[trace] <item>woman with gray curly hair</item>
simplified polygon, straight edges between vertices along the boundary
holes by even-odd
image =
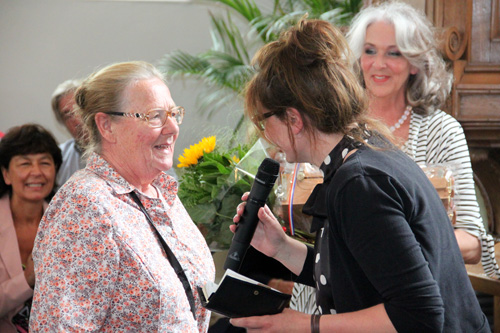
[[[500,277],[500,271],[494,257],[493,240],[484,227],[477,202],[469,153],[463,130],[458,121],[440,109],[444,104],[451,89],[453,78],[438,50],[434,28],[424,15],[408,4],[390,1],[377,6],[371,6],[364,9],[354,18],[347,36],[349,44],[359,64],[359,79],[366,89],[370,98],[369,109],[371,115],[382,120],[389,126],[402,150],[420,165],[446,164],[452,168],[455,180],[456,202],[456,214],[455,233],[464,261],[469,264],[477,263],[481,260],[485,271],[489,276]]]
[[[323,182],[315,187],[303,208],[305,214],[312,216],[311,230],[316,232],[314,248],[286,235],[281,225],[268,206],[260,208],[258,214],[259,220],[251,244],[256,250],[277,260],[292,272],[294,281],[317,288],[316,306],[319,312],[311,315],[288,309],[279,314],[230,319],[232,325],[246,328],[250,332],[490,332],[487,321],[473,292],[451,224],[433,185],[416,164],[386,139],[387,128],[374,121],[367,113],[369,104],[365,91],[354,74],[348,46],[340,31],[327,22],[319,20],[301,20],[298,24],[284,32],[277,41],[271,42],[259,50],[252,62],[256,71],[245,92],[245,113],[259,131],[259,135],[284,152],[288,163],[311,163],[323,170]],[[239,223],[246,206],[244,202],[238,206],[234,222]],[[246,193],[241,200],[249,200]]]
[[[467,144],[462,127],[457,120],[439,109],[445,102],[451,89],[453,78],[438,50],[434,28],[424,15],[406,3],[390,1],[377,6],[369,6],[360,11],[353,20],[347,35],[349,45],[359,66],[358,78],[367,91],[369,98],[369,111],[372,116],[380,119],[387,124],[402,150],[420,165],[446,164],[453,169],[455,179],[456,219],[454,230],[464,261],[469,264],[481,261],[485,272],[488,276],[500,278],[500,271],[495,259],[493,238],[485,231],[475,193],[472,169]],[[315,296],[312,288],[296,283],[292,293],[291,307],[307,313],[318,313],[314,300]]]

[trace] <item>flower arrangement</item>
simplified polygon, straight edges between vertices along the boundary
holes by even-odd
[[[231,242],[233,234],[229,229],[237,206],[241,201],[242,194],[250,190],[252,181],[251,177],[240,172],[236,167],[239,161],[246,155],[249,150],[247,146],[238,146],[223,152],[216,148],[216,136],[205,137],[198,143],[185,149],[183,154],[179,158],[178,166],[180,175],[178,195],[192,219],[202,232],[212,249],[216,248],[223,249],[228,248]]]
[[[233,235],[229,228],[233,221],[237,206],[241,201],[241,196],[251,189],[251,184],[260,164],[265,157],[269,157],[270,148],[265,142],[258,140],[253,146],[245,145],[225,150],[220,147],[216,147],[216,136],[204,138],[196,144],[187,148],[179,158],[179,188],[178,195],[193,221],[200,229],[212,250],[221,250],[229,248]],[[301,228],[296,228],[284,222],[282,204],[288,194],[284,197],[280,194],[286,185],[281,183],[282,175],[277,182],[277,190],[270,193],[268,203],[283,226],[284,230],[293,237],[307,244],[312,244],[315,237]],[[294,232],[290,233],[293,228]]]
[[[203,138],[200,142],[194,145],[195,146],[191,145],[189,149],[184,149],[184,157],[182,154],[179,158],[179,163],[177,167],[181,168],[196,165],[201,157],[203,157],[203,153],[211,153],[215,149],[216,139],[215,135],[207,138]]]

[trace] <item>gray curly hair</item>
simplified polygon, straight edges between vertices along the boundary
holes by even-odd
[[[374,22],[383,21],[393,25],[395,30],[395,36],[398,49],[409,62],[418,69],[418,73],[410,76],[406,92],[406,99],[416,113],[426,115],[441,107],[445,104],[453,83],[453,75],[448,69],[437,46],[434,28],[425,15],[408,4],[395,1],[391,1],[368,7],[362,10],[354,17],[347,35],[348,43],[358,62],[363,52],[367,27]],[[362,73],[359,68],[359,80],[364,84]]]

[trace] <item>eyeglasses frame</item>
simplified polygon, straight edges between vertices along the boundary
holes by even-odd
[[[158,128],[164,126],[168,118],[174,118],[174,119],[178,125],[181,125],[185,114],[185,109],[181,106],[177,106],[167,110],[159,108],[151,109],[145,113],[121,112],[114,111],[106,112],[106,114],[131,118],[138,118],[146,121],[150,127],[154,128]],[[149,119],[148,114],[153,111],[157,111],[162,110],[166,112],[167,116],[164,122],[159,126],[151,126]],[[181,116],[180,122],[172,116],[173,111],[178,111]]]
[[[281,110],[274,110],[276,111],[272,111],[265,113],[260,114],[261,119],[259,120],[257,120],[256,125],[259,130],[263,132],[265,131],[265,126],[264,122],[269,118],[281,112]]]

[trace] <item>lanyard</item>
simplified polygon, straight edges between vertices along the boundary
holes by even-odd
[[[130,194],[132,198],[135,202],[140,208],[155,231],[166,253],[167,257],[169,261],[183,285],[185,292],[190,304],[191,310],[195,319],[196,319],[196,313],[195,302],[191,287],[184,270],[167,244],[155,226],[151,218],[135,192],[131,191]]]

